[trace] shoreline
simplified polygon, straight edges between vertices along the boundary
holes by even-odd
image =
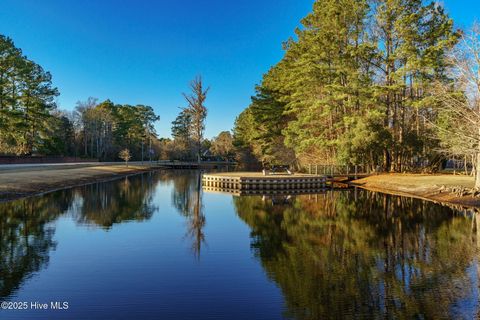
[[[32,168],[28,170],[10,170],[0,171],[0,203],[44,194],[64,189],[100,182],[105,182],[133,175],[163,169],[159,167],[132,165],[127,167],[123,165],[82,166],[67,168]],[[473,188],[475,180],[471,177],[440,174],[433,175],[425,174],[381,174],[355,180],[348,183],[350,185],[372,191],[401,196],[416,198],[437,203],[480,209],[480,197],[466,196],[458,196],[444,189],[447,188],[458,187]]]
[[[473,209],[480,209],[480,197],[475,197],[471,195],[462,196],[458,196],[444,189],[449,188],[461,187],[473,189],[474,181],[473,177],[449,175],[443,174],[430,175],[426,174],[381,174],[359,179],[350,182],[349,185],[363,188],[367,190],[401,196],[416,198],[442,204],[466,207]]]
[[[161,169],[162,168],[131,165],[127,167],[123,165],[112,165],[110,166],[99,166],[53,169],[34,169],[26,171],[14,172],[12,170],[0,172],[0,203],[36,196],[60,190],[101,182],[106,182],[129,176]]]

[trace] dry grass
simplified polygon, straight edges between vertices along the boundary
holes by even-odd
[[[137,166],[131,166],[127,167],[123,165],[114,165],[110,166],[77,167],[57,169],[32,168],[31,170],[22,170],[18,172],[16,170],[0,171],[0,200],[7,200],[49,191],[97,181],[109,179],[148,170],[148,168]]]
[[[416,174],[382,174],[368,177],[354,181],[353,184],[361,186],[371,190],[410,196],[436,201],[473,206],[480,206],[480,199],[469,196],[465,197],[458,197],[450,193],[441,192],[443,186],[448,188],[461,186],[467,188],[474,188],[474,178],[462,175],[450,175],[440,174],[436,175]]]

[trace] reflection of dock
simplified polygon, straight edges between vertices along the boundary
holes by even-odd
[[[266,196],[285,195],[303,195],[318,194],[324,192],[324,188],[304,189],[269,189],[265,190],[259,189],[245,189],[243,190],[227,188],[215,187],[203,186],[203,189],[205,192],[214,193],[230,194],[235,196],[256,195]]]
[[[206,191],[223,191],[236,194],[265,194],[265,192],[269,192],[273,194],[293,194],[307,190],[310,191],[317,191],[326,186],[326,176],[301,174],[287,175],[283,174],[279,175],[263,175],[262,173],[244,172],[229,172],[227,173],[203,174],[203,186]]]

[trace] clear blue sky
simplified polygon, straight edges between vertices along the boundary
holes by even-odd
[[[61,109],[72,110],[77,100],[84,100],[91,96],[103,100],[108,98],[116,103],[141,104],[151,105],[162,118],[157,128],[161,136],[169,136],[171,123],[181,107],[185,106],[181,93],[188,90],[188,83],[196,74],[202,74],[206,83],[212,87],[206,104],[209,109],[206,136],[211,137],[223,130],[230,130],[236,117],[249,103],[255,84],[259,83],[263,74],[283,56],[282,43],[291,36],[300,19],[311,10],[314,0],[115,0],[1,0],[0,21],[0,33],[11,37],[30,59],[34,60],[53,74],[54,84],[59,88],[61,95],[58,100]],[[480,0],[443,0],[444,3],[459,27],[469,26],[480,14]]]

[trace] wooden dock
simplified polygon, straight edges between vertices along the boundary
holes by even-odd
[[[235,162],[219,161],[209,161],[195,162],[173,161],[166,161],[160,160],[153,163],[157,167],[169,169],[216,169],[226,167],[233,167],[237,166]]]
[[[297,189],[308,190],[324,188],[326,186],[327,178],[321,175],[299,174],[288,175],[284,174],[264,175],[262,173],[248,172],[228,172],[226,173],[222,173],[204,174],[202,179],[204,187],[211,190],[217,189],[222,189],[229,190],[230,192],[234,191],[273,190],[295,190]]]
[[[325,176],[330,180],[336,181],[338,180],[349,181],[363,178],[371,175],[371,168],[367,166],[361,165],[351,165],[353,166],[345,165],[313,165],[311,164],[303,168],[310,174],[321,174]]]

